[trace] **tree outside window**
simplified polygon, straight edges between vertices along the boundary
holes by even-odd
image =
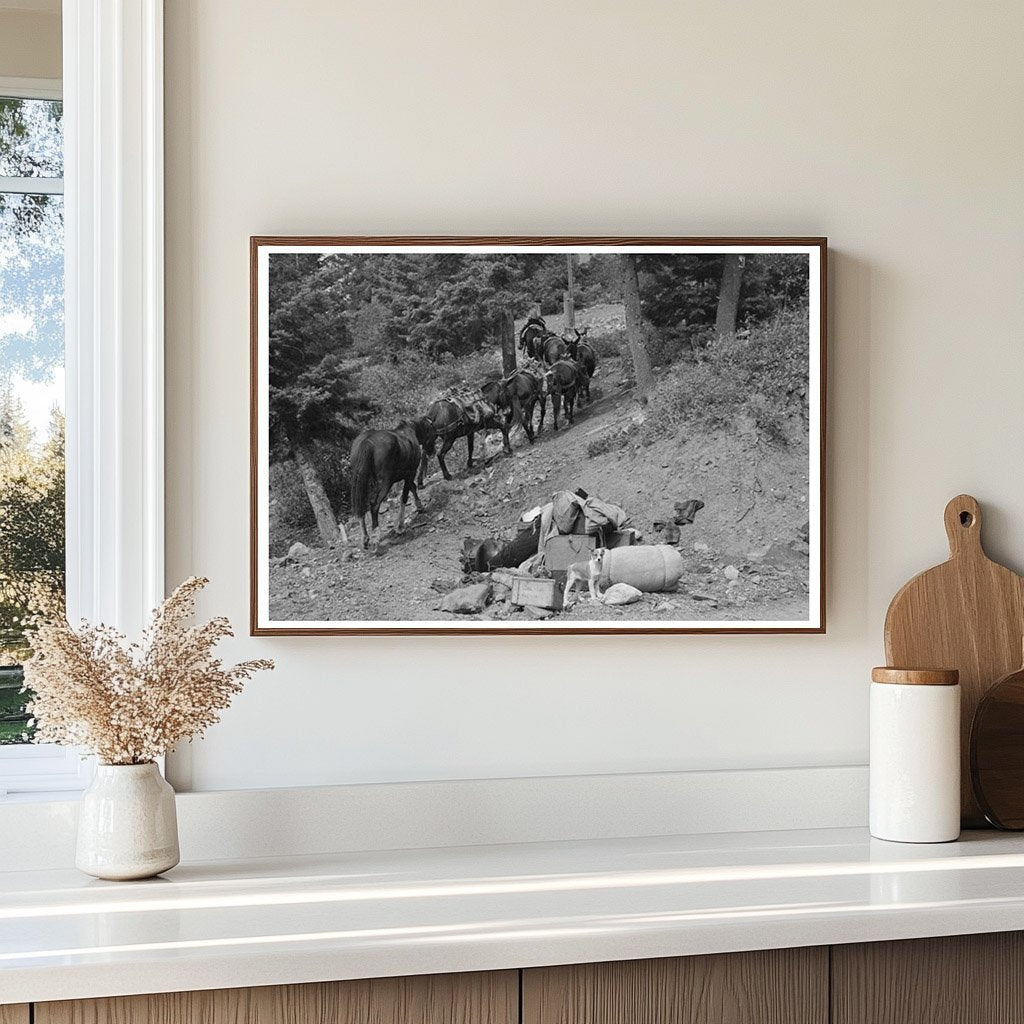
[[[31,739],[31,724],[25,712],[20,663],[31,651],[31,634],[26,622],[35,609],[63,603],[65,572],[63,249],[64,244],[62,104],[58,101],[0,96],[0,744],[21,743]]]

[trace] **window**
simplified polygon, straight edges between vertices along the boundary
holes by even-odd
[[[24,712],[19,661],[29,652],[24,622],[32,607],[42,601],[63,602],[65,553],[64,502],[63,162],[62,107],[61,100],[0,95],[0,745],[29,740],[32,729]]]
[[[20,154],[32,141],[34,161],[10,158],[0,173],[0,189],[6,206],[46,208],[49,217],[62,213],[65,252],[63,298],[67,457],[63,482],[66,510],[64,582],[68,617],[109,623],[137,636],[149,611],[163,596],[163,123],[162,0],[106,0],[102,5],[73,1],[63,4],[63,84],[0,79],[0,98],[60,102],[62,149],[18,129],[6,146]],[[23,793],[57,794],[83,787],[91,774],[91,764],[71,750],[20,742],[0,744],[0,799],[29,799]],[[26,724],[7,686],[6,730],[20,740]],[[25,367],[59,394],[59,364]],[[0,245],[14,251],[13,227],[0,225]],[[48,394],[36,403],[38,422],[48,423]],[[0,330],[0,364],[7,367],[10,351]],[[10,290],[0,278],[0,305]],[[60,299],[42,312],[60,314]],[[48,510],[59,525],[55,499]],[[33,339],[45,351],[43,334]]]
[[[6,786],[27,773],[37,777],[43,764],[51,771],[58,762],[69,785],[80,775],[67,754],[52,747],[30,747],[33,726],[25,708],[20,662],[31,650],[24,619],[35,606],[63,603],[65,583],[64,433],[64,260],[63,113],[58,86],[51,83],[8,83],[0,80],[0,769]]]

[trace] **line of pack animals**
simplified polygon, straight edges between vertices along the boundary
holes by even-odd
[[[458,438],[467,438],[467,468],[472,468],[475,433],[495,429],[501,431],[504,451],[511,455],[510,431],[515,424],[522,427],[531,446],[544,423],[548,400],[551,400],[554,430],[558,431],[560,412],[572,426],[576,403],[590,402],[590,384],[597,371],[598,355],[586,338],[588,327],[559,336],[548,329],[542,317],[531,317],[519,332],[518,347],[525,358],[523,364],[506,377],[484,383],[477,395],[468,391],[447,396],[434,402],[423,417],[404,421],[392,430],[365,430],[355,439],[351,451],[351,509],[362,525],[363,547],[369,548],[372,539],[365,519],[370,514],[375,549],[379,542],[379,510],[395,482],[403,485],[396,530],[403,532],[406,505],[411,494],[418,511],[424,509],[416,488],[424,483],[429,459],[436,454],[444,479],[452,479],[445,458]],[[536,430],[533,423],[536,409],[540,415]]]

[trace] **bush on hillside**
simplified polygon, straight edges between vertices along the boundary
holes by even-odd
[[[708,350],[708,357],[697,364],[678,364],[659,380],[650,395],[646,432],[652,442],[663,436],[666,425],[676,428],[734,429],[743,422],[753,425],[764,437],[785,444],[789,436],[785,426],[792,415],[807,416],[808,313],[804,308],[786,312],[767,323],[753,328],[746,341],[724,351]]]
[[[476,393],[484,381],[500,375],[502,367],[500,350],[491,349],[465,356],[455,357],[448,354],[433,358],[417,353],[407,353],[394,362],[386,361],[371,365],[362,370],[359,379],[360,390],[371,401],[378,411],[373,418],[373,425],[388,430],[404,419],[411,419],[423,415],[432,403],[450,389],[463,387]]]

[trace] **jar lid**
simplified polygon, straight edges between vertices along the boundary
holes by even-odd
[[[957,685],[959,681],[959,672],[955,669],[938,669],[934,668],[906,669],[887,667],[874,667],[871,676],[873,682],[887,684],[918,685],[933,685],[942,686]]]

